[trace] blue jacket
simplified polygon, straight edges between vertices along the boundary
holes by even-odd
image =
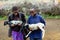
[[[28,24],[31,24],[42,23],[45,25],[46,25],[44,20],[40,15],[37,14],[34,16],[29,15],[31,16],[28,18]],[[29,36],[33,38],[42,38],[42,32],[39,28],[39,30],[34,30]]]

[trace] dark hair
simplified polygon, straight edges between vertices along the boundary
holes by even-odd
[[[14,11],[18,10],[18,7],[17,6],[13,6],[12,9],[12,11]]]

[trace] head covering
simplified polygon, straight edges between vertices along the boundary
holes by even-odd
[[[30,13],[34,13],[35,11],[35,9],[33,7],[31,10],[30,8]]]
[[[31,11],[35,11],[35,9],[33,8],[31,9],[29,10]]]
[[[14,11],[18,10],[18,7],[17,6],[13,6],[12,9],[12,11]]]

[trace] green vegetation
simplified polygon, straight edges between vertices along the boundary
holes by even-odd
[[[48,19],[60,19],[60,15],[54,15],[56,16],[48,15],[42,14],[43,18]]]
[[[2,16],[4,17],[0,16],[0,20],[6,20],[7,18],[7,16]]]
[[[43,18],[48,19],[60,19],[60,15],[58,15],[52,16],[51,14],[51,16],[43,14],[42,13]],[[0,16],[0,20],[6,20],[7,18],[7,16]],[[26,20],[28,17],[29,16],[26,16]]]

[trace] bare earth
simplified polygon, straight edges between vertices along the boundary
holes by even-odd
[[[60,40],[60,19],[46,19],[46,25],[47,23],[46,27],[46,31],[45,36],[43,40]],[[0,40],[11,40],[13,39],[9,38],[7,34],[8,34],[8,26],[4,26],[3,23],[5,21],[1,20],[3,21],[0,21]]]

